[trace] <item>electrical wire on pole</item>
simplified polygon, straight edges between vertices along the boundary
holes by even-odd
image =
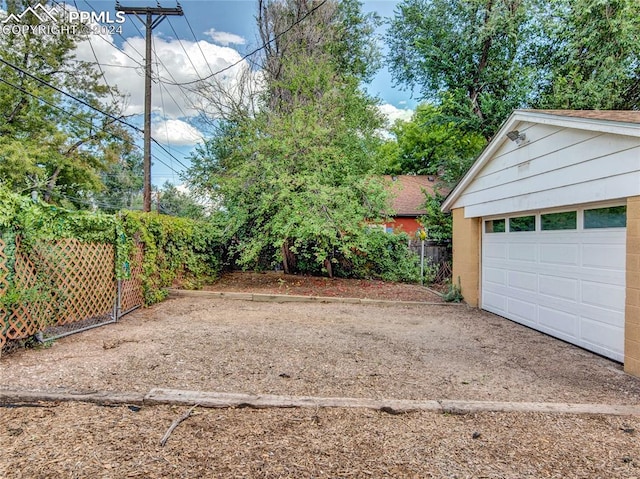
[[[151,64],[152,58],[152,35],[153,29],[159,25],[168,15],[176,15],[183,16],[184,14],[181,5],[174,8],[152,7],[129,7],[121,6],[117,1],[116,6],[116,11],[121,11],[127,14],[135,15],[146,27],[145,38],[146,42],[145,61],[145,100],[144,123],[144,145],[143,168],[144,172],[143,193],[143,211],[147,212],[151,212],[151,92],[152,68]]]

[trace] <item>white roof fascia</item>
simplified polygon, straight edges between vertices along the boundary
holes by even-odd
[[[514,124],[523,121],[528,121],[534,123],[550,125],[567,128],[573,128],[629,136],[640,137],[640,124],[607,120],[586,118],[539,112],[531,110],[515,110],[506,121],[469,170],[447,197],[440,208],[444,212],[449,212],[455,202],[479,172],[493,156],[494,152],[507,140],[506,133],[513,129]]]

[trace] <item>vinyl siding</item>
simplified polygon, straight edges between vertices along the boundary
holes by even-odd
[[[519,122],[514,128],[526,134],[528,143],[519,146],[505,138],[491,159],[467,187],[454,204],[456,208],[465,207],[465,217],[477,217],[579,204],[587,202],[610,200],[640,195],[640,139],[636,137],[525,122]]]

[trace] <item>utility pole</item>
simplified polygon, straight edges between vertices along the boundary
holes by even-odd
[[[144,171],[143,194],[143,212],[151,212],[151,89],[152,67],[151,61],[152,47],[152,31],[156,27],[169,15],[183,15],[183,10],[179,4],[176,8],[150,7],[127,7],[121,6],[116,0],[116,11],[121,11],[127,14],[133,14],[145,25],[146,29],[145,74],[145,96],[144,119],[144,148],[143,167]]]

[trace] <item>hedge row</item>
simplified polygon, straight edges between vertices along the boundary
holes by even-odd
[[[72,238],[87,242],[111,243],[115,245],[116,257],[115,274],[118,279],[125,279],[129,273],[129,262],[135,243],[142,243],[144,249],[143,272],[142,278],[145,303],[149,305],[164,299],[170,286],[178,279],[187,286],[196,287],[217,277],[222,269],[222,259],[225,253],[219,230],[210,223],[149,213],[131,212],[120,212],[114,215],[95,212],[71,211],[25,197],[16,195],[0,187],[0,232],[6,245],[5,252],[8,256],[9,274],[9,284],[12,278],[12,253],[15,249],[15,240],[18,235],[21,239],[21,247],[28,249],[38,241]]]

